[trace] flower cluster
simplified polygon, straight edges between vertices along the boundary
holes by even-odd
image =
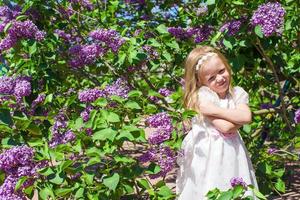
[[[296,124],[300,123],[300,109],[297,109],[295,113],[295,115],[294,120]]]
[[[128,99],[128,94],[130,90],[130,86],[129,88],[128,84],[124,78],[118,78],[116,81],[111,84],[106,86],[104,90],[106,97],[109,97],[113,95],[119,96],[126,99],[127,97]]]
[[[105,49],[96,44],[92,44],[88,45],[76,45],[72,47],[69,49],[69,53],[72,59],[69,62],[70,67],[74,68],[75,69],[84,67],[85,65],[89,65],[95,63],[95,61],[105,53]]]
[[[118,32],[114,30],[110,29],[98,29],[89,33],[89,35],[93,40],[94,41],[103,47],[108,47],[110,48],[112,52],[117,53],[120,47],[124,44],[125,40],[122,38],[120,36]]]
[[[142,47],[143,49],[147,54],[149,59],[157,59],[159,56],[158,52],[151,46],[147,45],[146,45]]]
[[[227,33],[229,36],[233,36],[234,35],[238,32],[245,21],[245,18],[240,18],[242,19],[227,21],[229,22],[224,23],[219,30],[221,32],[223,32],[227,31]]]
[[[19,100],[25,96],[29,96],[31,93],[31,89],[30,78],[28,77],[19,77],[15,79],[11,77],[3,76],[1,77],[0,78],[0,92],[1,94],[10,95],[14,95],[18,101]]]
[[[247,186],[247,185],[241,177],[233,177],[230,181],[232,187],[234,187],[238,185],[240,185],[244,187],[245,189]]]
[[[170,117],[167,113],[163,112],[156,114],[151,116],[146,119],[146,124],[150,126],[148,127],[155,128],[157,129],[149,136],[148,141],[151,144],[159,144],[169,139],[173,130],[173,127],[172,122]]]
[[[280,3],[276,2],[268,2],[268,3],[260,5],[256,11],[254,11],[254,13],[251,19],[251,23],[255,28],[255,26],[260,25],[262,29],[263,34],[267,37],[268,37],[274,34],[278,35],[282,35],[281,34],[283,30],[284,20],[285,10]]]
[[[1,22],[0,27],[0,32],[3,32],[6,25],[18,16],[21,12],[21,8],[18,6],[14,6],[11,8],[10,8],[7,6],[0,6],[0,18]]]
[[[28,20],[27,20],[23,22],[19,21],[13,21],[12,24],[11,28],[8,30],[8,34],[0,43],[0,51],[3,51],[8,49],[12,47],[21,39],[34,39],[38,41],[42,41],[44,38],[46,33],[44,31],[40,31],[37,27],[32,21]]]
[[[51,130],[52,134],[52,138],[50,142],[49,141],[49,146],[52,148],[60,144],[64,144],[73,141],[76,137],[72,130],[67,130],[67,124],[68,124],[66,115],[61,110],[55,118],[55,122]]]
[[[158,92],[160,94],[165,97],[167,97],[172,94],[172,91],[168,90],[170,89],[164,88],[160,88]],[[155,96],[149,96],[149,99],[154,102],[157,103],[161,100],[157,97]]]
[[[90,114],[90,113],[93,109],[93,107],[92,106],[88,106],[83,110],[85,111],[82,111],[80,115],[84,122],[87,122],[89,120]]]
[[[85,8],[90,11],[93,10],[94,7],[92,3],[88,0],[70,0],[68,1],[72,4],[78,4],[84,8]]]
[[[39,104],[45,101],[46,95],[44,94],[39,94],[37,98],[32,102],[31,107],[34,108]]]
[[[200,43],[208,39],[210,35],[211,35],[213,31],[213,27],[209,25],[203,25],[199,27],[194,27],[185,29],[180,27],[172,27],[168,28],[168,32],[175,37],[181,40],[189,39],[190,38],[194,38],[194,42],[196,43]]]
[[[34,183],[34,178],[38,178],[37,170],[47,166],[47,162],[42,161],[38,163],[33,160],[34,154],[33,149],[27,146],[23,145],[24,146],[16,146],[9,149],[0,154],[0,169],[6,173],[6,178],[4,182],[0,188],[0,199],[26,199],[24,194],[22,193],[22,189],[28,187]],[[19,190],[15,191],[15,186],[18,180],[23,176],[27,176],[28,178],[23,184]]]
[[[105,97],[105,93],[104,91],[97,88],[93,88],[95,89],[87,89],[79,92],[78,97],[78,99],[82,102],[86,103],[93,102],[100,97]]]
[[[206,3],[200,3],[200,6],[197,8],[196,8],[195,12],[196,10],[196,15],[199,16],[205,15],[208,11],[208,8]]]
[[[159,177],[164,176],[174,168],[176,159],[175,153],[168,147],[164,146],[160,146],[157,150],[157,148],[152,148],[138,158],[141,163],[152,162],[153,162],[159,165],[161,169],[161,171],[156,174],[150,175],[150,178],[155,178]]]

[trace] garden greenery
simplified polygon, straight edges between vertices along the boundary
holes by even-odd
[[[198,45],[211,45],[221,50],[227,57],[232,67],[234,84],[244,87],[250,94],[250,106],[253,113],[253,123],[244,126],[240,131],[250,153],[256,172],[260,192],[254,190],[259,199],[265,199],[264,195],[285,193],[285,178],[291,173],[285,169],[285,162],[298,159],[297,150],[300,146],[299,76],[300,68],[299,7],[296,0],[268,1],[217,0],[195,1],[126,0],[122,1],[78,0],[6,0],[0,3],[0,42],[1,64],[0,91],[0,137],[1,143],[0,166],[0,199],[31,199],[35,190],[41,199],[174,199],[177,195],[166,184],[166,175],[174,169],[182,140],[189,129],[184,121],[192,118],[196,112],[182,109],[182,96],[184,88],[183,75],[183,64],[188,52]],[[213,188],[208,194],[209,199],[252,199],[242,195],[248,186],[244,184],[241,177],[233,177],[231,190],[223,191]],[[153,130],[148,137],[145,133],[146,128]],[[162,178],[153,185],[152,178]]]

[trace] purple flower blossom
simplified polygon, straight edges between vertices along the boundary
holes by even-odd
[[[200,3],[200,5],[196,10],[196,14],[197,16],[201,16],[205,14],[206,12],[207,14],[208,9],[207,4],[203,3]]]
[[[159,56],[158,52],[152,47],[152,46],[146,45],[142,47],[143,49],[147,54],[150,59],[157,59]]]
[[[193,36],[193,33],[184,29],[185,28],[179,27],[169,27],[168,30],[169,33],[175,37],[182,40],[190,38]]]
[[[11,77],[4,76],[0,77],[0,93],[3,94],[13,94],[15,85],[15,80]]]
[[[252,26],[256,27],[254,26],[260,25],[262,29],[263,34],[267,37],[268,37],[274,34],[279,35],[281,35],[283,31],[284,20],[285,10],[280,3],[276,2],[268,2],[268,3],[260,5],[257,10],[255,10],[253,15],[250,21],[251,21]]]
[[[146,153],[142,154],[139,158],[138,156],[138,160],[142,163],[145,163],[151,161],[153,161],[155,159],[156,153],[157,153],[155,149],[149,149]]]
[[[90,32],[89,36],[96,42],[105,47],[109,47],[112,51],[112,52],[117,53],[119,49],[123,44],[126,41],[122,38],[121,38],[117,31],[109,29],[100,29]]]
[[[231,179],[230,182],[232,187],[234,187],[238,185],[240,185],[244,187],[245,188],[247,188],[247,185],[241,177],[235,177]]]
[[[53,32],[55,33],[61,38],[67,42],[70,42],[72,36],[70,35],[72,34],[69,34],[62,30],[57,29]]]
[[[70,142],[74,140],[75,140],[76,136],[73,132],[72,130],[68,130],[63,136],[62,141],[62,143],[65,143]]]
[[[92,102],[99,98],[100,97],[105,97],[105,93],[101,90],[96,88],[92,89],[87,89],[80,92],[79,91],[78,98],[81,102],[82,102],[89,103],[87,102]]]
[[[32,102],[31,107],[34,108],[39,104],[43,102],[44,102],[46,95],[44,94],[39,94],[37,98]]]
[[[85,65],[89,65],[95,63],[96,59],[97,59],[102,56],[105,52],[105,50],[98,45],[96,44],[92,44],[90,45],[76,45],[70,48],[69,50],[69,54],[70,54],[72,58],[69,62],[69,64],[73,69],[84,67]]]
[[[104,90],[104,91],[107,96],[108,97],[114,95],[119,96],[123,98],[128,98],[128,94],[130,90],[130,88],[127,83],[125,79],[123,78],[118,78],[117,80],[110,85],[106,86]]]
[[[82,114],[80,114],[84,122],[87,122],[88,121],[90,116],[89,117],[91,110],[94,108],[92,106],[88,106],[88,107],[84,109],[85,110],[80,113]]]
[[[219,31],[222,32],[228,31],[227,32],[227,33],[229,36],[233,36],[234,35],[238,32],[245,21],[245,18],[243,18],[236,20],[232,20],[227,22],[223,24]]]
[[[294,120],[296,124],[300,123],[300,109],[297,109],[295,113],[295,115]]]
[[[166,97],[171,95],[172,93],[173,92],[166,88],[160,88],[158,92],[163,96]]]
[[[213,31],[213,27],[209,25],[204,25],[198,28],[194,28],[196,29],[193,31],[197,32],[195,33],[195,37],[194,42],[196,43],[200,43],[204,41],[208,40],[209,36],[211,35]]]
[[[30,82],[24,79],[19,79],[21,80],[16,80],[16,82],[14,90],[14,94],[17,98],[21,98],[25,96],[29,96],[31,93],[31,86]]]
[[[72,4],[78,4],[90,11],[93,10],[94,7],[92,3],[88,0],[70,0],[68,1]]]
[[[149,136],[148,141],[151,144],[159,144],[165,141],[166,140],[170,139],[172,131],[173,131],[173,126],[171,120],[171,119],[167,113],[163,112],[155,115],[153,115],[147,118],[145,123],[149,125],[150,127],[155,128],[157,129]]]

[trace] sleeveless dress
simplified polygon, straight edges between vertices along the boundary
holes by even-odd
[[[216,188],[225,191],[231,188],[230,180],[235,177],[241,177],[247,184],[251,184],[258,189],[255,173],[245,145],[239,133],[228,134],[226,135],[220,132],[204,117],[203,120],[192,119],[192,130],[187,134],[182,143],[182,147],[183,154],[177,158],[177,163],[179,166],[179,170],[177,174],[176,185],[176,191],[179,200],[205,200],[207,192]],[[209,101],[220,107],[234,109],[237,104],[248,104],[248,93],[242,88],[237,86],[233,88],[233,95],[227,94],[226,98],[220,100],[217,94],[205,86],[201,86],[198,93],[200,102],[204,100]],[[245,192],[245,196],[250,195],[257,199],[251,190]]]

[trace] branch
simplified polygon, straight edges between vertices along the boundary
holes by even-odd
[[[292,131],[293,133],[293,129],[291,125],[287,116],[286,107],[286,106],[284,102],[283,96],[284,96],[281,89],[280,82],[279,78],[275,69],[275,67],[272,61],[267,55],[261,44],[260,40],[256,36],[256,42],[255,46],[256,48],[264,59],[271,69],[272,70],[275,77],[276,82],[278,90],[279,90],[279,95],[281,102],[281,109],[283,116],[283,118],[287,125],[291,133]]]

